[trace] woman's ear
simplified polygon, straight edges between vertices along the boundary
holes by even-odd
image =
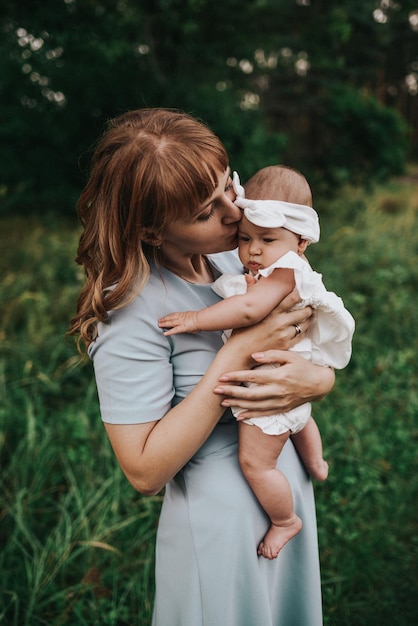
[[[298,249],[299,255],[301,255],[305,253],[307,246],[308,248],[309,242],[301,237],[299,238]]]
[[[146,243],[152,246],[156,247],[160,247],[163,241],[163,238],[158,234],[150,228],[144,227],[143,230],[141,239]]]

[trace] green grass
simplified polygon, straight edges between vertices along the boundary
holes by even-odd
[[[153,593],[153,552],[160,497],[145,498],[134,492],[120,472],[101,425],[90,363],[78,358],[73,340],[64,337],[68,321],[72,314],[82,275],[73,262],[78,236],[78,225],[57,219],[2,217],[0,227],[1,254],[0,261],[2,313],[0,323],[0,457],[1,461],[0,516],[0,623],[8,626],[67,625],[147,626],[150,622]],[[318,204],[323,232],[321,243],[308,251],[314,267],[323,273],[327,286],[342,296],[357,322],[352,362],[338,375],[334,392],[314,409],[331,469],[328,481],[316,487],[325,619],[326,626],[409,626],[418,621],[416,593],[418,526],[416,516],[417,493],[418,335],[417,292],[418,280],[418,195],[416,183],[395,181],[368,195],[352,188],[334,202]]]
[[[418,324],[417,301],[418,271],[418,189],[415,181],[411,184],[395,182],[369,196],[353,190],[324,211],[324,241],[312,251],[329,287],[342,296],[357,321],[352,360],[347,369],[337,374],[337,383],[334,392],[314,409],[323,435],[325,451],[331,467],[329,481],[316,487],[325,615],[325,624],[336,626],[352,625],[407,626],[418,622],[418,605],[416,591],[418,544],[417,502],[418,490],[416,445],[418,438],[418,388],[416,382],[418,367]]]

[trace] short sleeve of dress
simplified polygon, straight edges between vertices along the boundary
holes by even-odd
[[[126,424],[144,423],[161,419],[171,408],[187,396],[207,370],[216,353],[223,344],[220,332],[176,335],[172,337],[165,337],[157,322],[159,318],[172,311],[198,310],[219,301],[219,296],[214,293],[210,285],[196,285],[188,283],[163,268],[153,269],[148,282],[137,297],[125,307],[110,312],[108,324],[99,324],[97,339],[89,346],[89,355],[93,362],[102,420],[107,423]],[[239,268],[234,257],[230,252],[223,255],[213,255],[212,262],[217,272]]]
[[[90,346],[89,355],[93,361],[96,382],[99,398],[101,415],[103,422],[124,424],[143,423],[160,419],[169,409],[174,395],[172,365],[170,361],[170,344],[164,337],[156,322],[156,316],[151,313],[145,299],[140,297],[128,306],[110,313],[108,324],[99,324],[97,340]]]

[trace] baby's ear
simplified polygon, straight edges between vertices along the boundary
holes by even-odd
[[[307,240],[300,237],[299,240],[298,247],[298,251],[301,256],[304,252],[305,252],[307,247],[308,247],[309,243]]]

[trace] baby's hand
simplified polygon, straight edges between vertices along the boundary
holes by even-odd
[[[254,276],[251,274],[246,273],[245,275],[244,273],[246,283],[248,288],[256,284],[257,282]]]
[[[187,311],[185,312],[177,312],[171,313],[165,316],[158,321],[158,327],[165,329],[169,329],[164,331],[164,335],[167,336],[183,333],[194,333],[199,332],[200,328],[198,326],[198,311]]]

